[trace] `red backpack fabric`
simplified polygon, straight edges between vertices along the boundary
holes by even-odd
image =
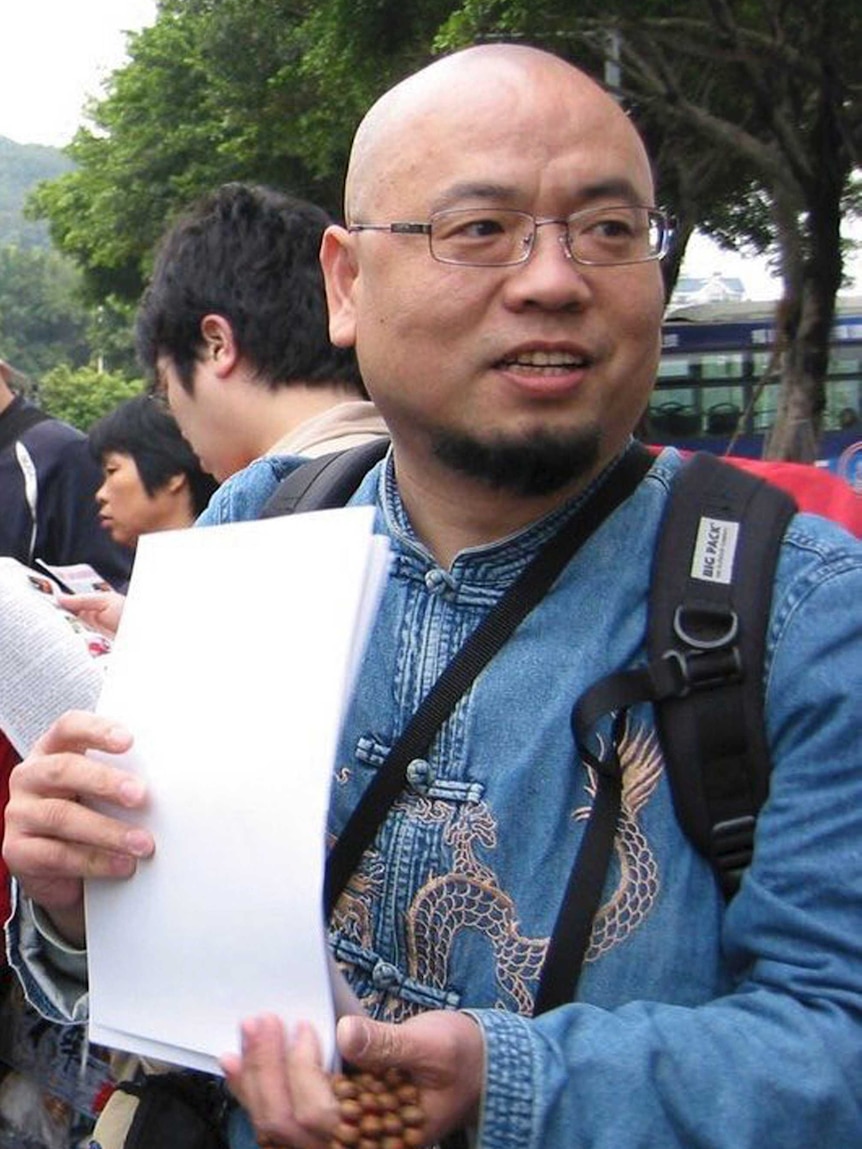
[[[800,511],[818,514],[832,520],[862,539],[862,494],[857,493],[846,481],[829,471],[809,464],[772,460],[755,459],[732,455],[722,457],[723,461],[734,465],[778,486],[793,496]],[[651,449],[657,454],[663,449],[652,445]]]
[[[6,736],[0,730],[0,841],[5,827],[5,809],[9,795],[9,779],[12,769],[20,759],[18,755]],[[4,863],[0,857],[0,922],[5,922],[10,915],[10,881],[8,872]],[[0,958],[0,965],[4,964]]]
[[[800,510],[817,514],[832,519],[849,530],[857,537],[862,538],[862,494],[857,493],[846,481],[826,470],[812,465],[772,460],[758,460],[727,455],[726,460],[775,484],[790,493],[795,499]]]

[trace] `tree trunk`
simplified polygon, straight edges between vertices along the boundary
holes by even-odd
[[[805,201],[802,219],[797,226],[803,232],[796,251],[805,252],[801,262],[793,258],[785,269],[785,297],[777,311],[776,333],[782,352],[780,396],[776,421],[764,445],[765,458],[812,462],[816,461],[826,402],[825,382],[828,370],[831,332],[835,311],[835,297],[841,285],[843,269],[840,229],[842,196],[849,173],[849,160],[834,112],[834,96],[827,76],[824,80],[816,126],[811,135],[817,150],[811,176],[801,182]]]

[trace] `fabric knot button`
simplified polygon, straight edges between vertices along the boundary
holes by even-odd
[[[429,592],[439,592],[446,589],[449,583],[445,572],[438,568],[434,568],[427,571],[424,577],[426,588]]]
[[[408,784],[412,789],[425,793],[434,782],[434,773],[429,761],[417,757],[409,763],[406,769],[406,779]]]
[[[378,961],[374,967],[372,972],[371,979],[375,987],[379,989],[388,989],[398,984],[400,980],[400,975],[398,969],[390,963],[383,961]]]

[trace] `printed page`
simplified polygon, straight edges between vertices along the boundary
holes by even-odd
[[[366,600],[376,602],[386,570],[378,558],[387,541],[372,534],[373,509],[349,509],[150,535],[142,539],[99,710],[128,726],[136,741],[122,763],[148,780],[150,803],[142,820],[155,834],[156,852],[128,883],[89,882],[86,891],[92,1041],[217,1073],[219,1056],[238,1049],[240,1020],[265,1012],[279,1013],[289,1025],[303,1018],[316,1025],[328,1060],[333,1055],[334,1019],[322,909],[326,811],[345,694],[357,651],[367,636],[357,625],[371,622]]]
[[[0,726],[21,756],[27,755],[34,741],[67,709],[94,709],[102,686],[104,662],[100,657],[110,651],[110,641],[94,632],[58,605],[55,598],[57,587],[48,577],[10,558],[0,558]]]
[[[81,594],[96,592],[112,592],[113,588],[91,565],[83,563],[66,565],[51,565],[36,557],[34,561],[37,566],[49,573],[62,589],[68,593]]]

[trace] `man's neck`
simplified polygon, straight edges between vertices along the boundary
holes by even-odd
[[[256,406],[254,429],[256,456],[265,455],[281,440],[289,436],[309,420],[340,404],[360,397],[338,386],[292,384],[275,391],[268,391],[262,395]]]
[[[395,469],[400,495],[417,535],[444,569],[448,569],[458,553],[469,548],[491,544],[519,532],[568,502],[587,487],[598,471],[581,478],[550,494],[532,497],[518,496],[509,491],[492,488],[478,480],[456,475],[442,466],[414,471],[407,464],[400,467],[396,448]]]

